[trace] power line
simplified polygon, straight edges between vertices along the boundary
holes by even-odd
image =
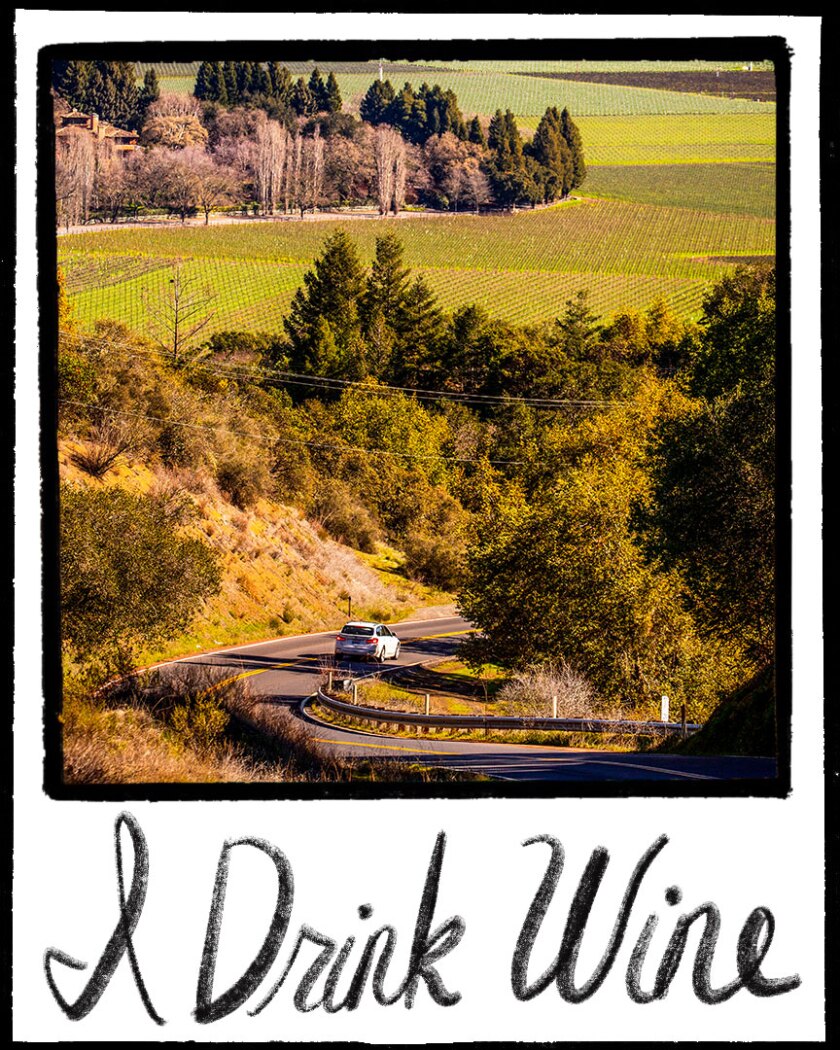
[[[457,403],[482,405],[486,407],[520,405],[537,409],[549,409],[573,407],[603,408],[627,403],[620,400],[594,399],[575,399],[514,397],[506,395],[483,395],[383,384],[372,386],[363,382],[257,367],[246,372],[232,368],[221,367],[196,361],[186,363],[185,367],[249,382],[273,382],[283,385],[292,385],[337,391],[348,390],[373,396],[392,396],[411,395],[420,400],[435,401],[451,401]],[[165,359],[169,356],[164,350],[151,349],[143,350],[130,343],[122,342],[109,342],[108,347],[120,346],[131,348],[131,353],[125,352],[123,356],[136,357],[156,355]]]
[[[219,433],[228,433],[262,443],[269,447],[273,444],[286,444],[347,453],[362,453],[368,455],[372,454],[423,460],[436,460],[459,463],[487,463],[491,465],[525,465],[525,460],[493,460],[446,456],[438,454],[421,454],[351,446],[341,446],[317,441],[251,434],[228,427],[216,427],[205,424],[199,424],[141,413],[122,411],[103,407],[91,402],[84,402],[60,397],[59,403],[89,408],[98,409],[108,415],[127,418],[143,419],[164,424]]]

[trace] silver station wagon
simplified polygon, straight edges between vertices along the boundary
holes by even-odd
[[[382,662],[389,658],[396,659],[400,653],[400,640],[386,625],[367,621],[354,621],[346,624],[336,638],[335,649],[336,656],[372,659]]]

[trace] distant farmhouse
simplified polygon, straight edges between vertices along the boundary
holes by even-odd
[[[137,132],[120,129],[105,121],[101,121],[96,113],[86,114],[68,108],[66,112],[56,114],[57,125],[56,136],[58,142],[69,141],[71,136],[86,132],[92,136],[96,142],[109,146],[117,153],[131,152],[138,148],[139,136]]]

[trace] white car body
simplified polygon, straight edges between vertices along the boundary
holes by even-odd
[[[368,621],[351,621],[346,624],[336,638],[335,649],[335,657],[352,657],[366,659],[375,659],[382,663],[387,659],[396,659],[400,652],[400,639],[384,624]]]

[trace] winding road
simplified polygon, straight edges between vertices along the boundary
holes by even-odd
[[[432,738],[393,737],[362,728],[348,729],[331,726],[315,717],[302,702],[315,692],[325,662],[332,665],[336,631],[266,641],[207,653],[158,666],[168,675],[186,665],[206,670],[215,677],[248,679],[251,694],[259,703],[288,705],[309,725],[315,739],[324,747],[348,757],[370,757],[400,759],[485,774],[491,778],[512,781],[677,781],[764,780],[776,777],[776,761],[771,758],[669,755],[483,742],[448,741]],[[407,666],[434,658],[453,655],[472,627],[460,616],[443,615],[391,625],[402,641],[400,659],[381,665],[344,660],[337,665],[356,676],[399,665]]]

